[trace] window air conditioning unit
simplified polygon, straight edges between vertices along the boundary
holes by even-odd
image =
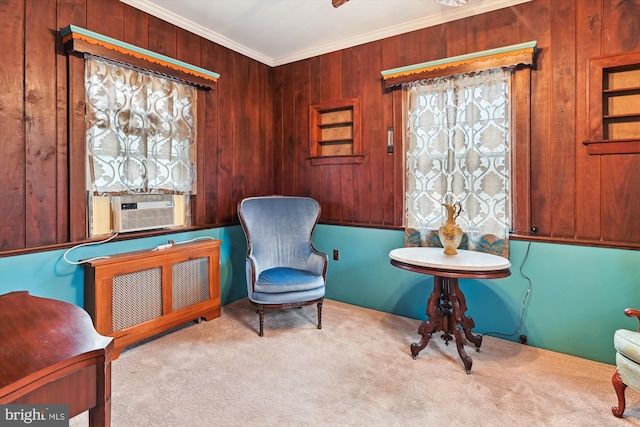
[[[177,225],[175,221],[175,204],[172,194],[140,194],[136,195],[115,196],[111,198],[112,213],[114,231],[119,233],[163,228]]]

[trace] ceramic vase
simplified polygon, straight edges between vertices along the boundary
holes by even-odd
[[[459,201],[454,204],[442,204],[447,210],[447,221],[439,228],[438,233],[441,243],[444,248],[444,253],[448,255],[456,255],[458,246],[460,245],[463,235],[463,231],[455,222],[461,211],[461,205]]]

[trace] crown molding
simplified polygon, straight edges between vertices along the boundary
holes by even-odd
[[[338,42],[319,45],[306,50],[295,52],[290,55],[273,58],[234,41],[216,32],[183,18],[176,14],[151,3],[147,0],[119,0],[122,2],[179,27],[230,49],[272,67],[306,59],[339,50],[394,36],[464,18],[489,12],[503,8],[533,1],[531,0],[498,0],[476,4],[470,4],[460,7],[453,7],[442,13],[374,31],[342,40]]]

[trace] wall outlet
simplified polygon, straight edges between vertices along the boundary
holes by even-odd
[[[333,249],[333,260],[338,261],[339,259],[339,250],[337,249]]]

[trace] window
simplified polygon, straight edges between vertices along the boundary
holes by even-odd
[[[457,220],[468,235],[460,247],[491,252],[508,257],[508,231],[527,233],[530,228],[530,162],[531,70],[534,66],[537,42],[532,41],[382,71],[384,88],[391,90],[403,87],[403,96],[394,96],[394,110],[403,112],[402,122],[405,127],[403,138],[407,152],[405,158],[405,226],[407,230],[406,244],[440,246],[436,230],[445,218],[442,203],[461,202],[463,213]],[[395,102],[403,99],[401,107]]]
[[[93,236],[111,232],[109,197],[120,195],[143,194],[163,194],[172,195],[176,198],[174,206],[181,206],[183,214],[169,220],[163,220],[162,224],[186,225],[190,223],[189,206],[189,196],[196,193],[196,112],[197,88],[138,70],[123,67],[87,56],[85,68],[87,171],[87,189],[89,194],[90,218],[89,235]],[[154,222],[149,220],[147,226],[153,229]]]
[[[196,193],[196,182],[203,184],[203,174],[196,175],[196,159],[202,168],[202,155],[198,159],[196,151],[204,152],[203,121],[197,122],[195,113],[207,111],[207,92],[213,88],[220,75],[210,70],[72,25],[59,30],[63,45],[68,56],[69,154],[69,193],[67,202],[69,218],[68,231],[70,241],[80,241],[93,236],[109,233],[114,224],[119,223],[111,218],[110,194],[119,193],[122,200],[140,199],[143,191],[151,191],[144,196],[146,212],[140,212],[139,224],[127,223],[125,228],[131,232],[138,225],[148,228],[142,217],[155,213],[163,213],[162,222],[170,222],[174,225],[202,225],[206,221],[204,192]],[[127,168],[132,171],[144,165],[137,177],[127,173],[124,179],[117,178],[118,185],[126,189],[105,188],[111,176],[115,178],[116,174],[102,176],[106,164],[92,161],[86,152],[91,151],[87,143],[87,56],[115,66],[120,69],[113,80],[119,87],[125,83],[134,86],[147,75],[159,81],[150,84],[159,88],[166,84],[180,83],[177,90],[181,99],[184,90],[197,90],[187,107],[183,105],[181,113],[184,117],[191,116],[189,137],[194,139],[191,144],[175,143],[152,147],[147,143],[139,145],[141,155],[126,152]],[[120,219],[134,219],[133,212],[127,210]],[[128,137],[132,130],[122,127],[120,136]],[[166,219],[170,216],[164,204],[172,204],[172,219]],[[171,129],[171,121],[161,124],[161,130]],[[135,161],[142,158],[148,159],[146,165]],[[161,199],[161,208],[150,209]],[[119,155],[112,151],[112,160],[116,161]],[[128,121],[140,119],[132,113]],[[170,176],[172,185],[164,178]],[[113,116],[126,118],[126,114]],[[131,190],[134,194],[124,195]],[[133,70],[136,74],[126,74]],[[168,152],[171,158],[164,157]],[[98,189],[94,190],[94,181]],[[104,118],[113,117],[106,114]]]
[[[461,202],[463,214],[458,217],[458,225],[465,231],[467,239],[463,240],[463,248],[503,254],[508,251],[508,234],[511,227],[511,115],[510,94],[512,70],[499,68],[480,72],[441,77],[403,84],[406,127],[404,138],[406,183],[405,188],[405,224],[409,245],[440,246],[436,231],[447,219],[441,203]]]

